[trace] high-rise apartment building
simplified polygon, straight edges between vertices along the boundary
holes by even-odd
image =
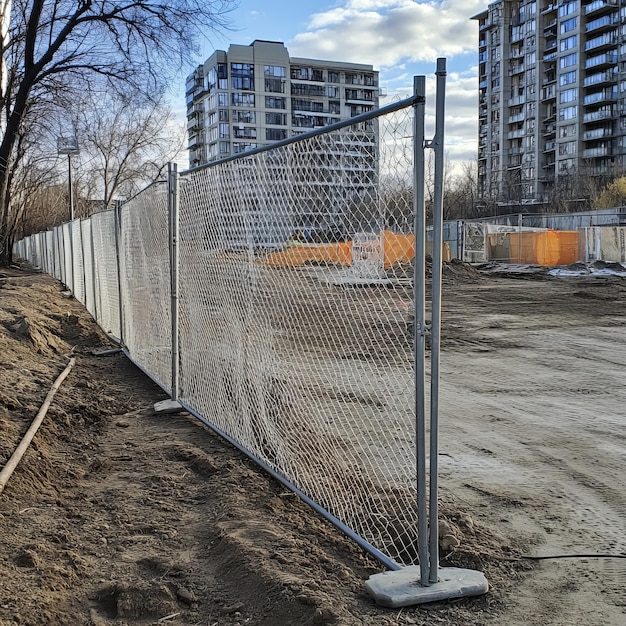
[[[343,120],[377,108],[379,101],[378,74],[371,65],[357,64],[291,57],[283,43],[257,40],[249,45],[230,45],[228,51],[218,50],[188,77],[186,87],[189,160],[192,168]]]
[[[479,133],[478,178],[480,199],[508,206],[549,202],[571,177],[615,175],[624,171],[626,148],[626,0],[498,0],[474,18],[479,22]]]

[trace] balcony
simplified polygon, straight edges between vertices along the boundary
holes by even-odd
[[[615,115],[614,111],[609,107],[604,107],[604,108],[588,113],[583,114],[583,123],[592,123],[608,119],[612,119]]]
[[[525,54],[525,53],[524,49],[520,47],[521,48],[513,48],[511,49],[510,58],[523,58]]]
[[[555,16],[554,20],[553,18],[549,23],[544,26],[544,36],[556,36],[557,24],[557,20]]]
[[[549,53],[544,53],[543,57],[543,61],[546,62],[550,62],[555,61],[557,56],[557,51]]]
[[[598,18],[588,22],[585,26],[585,32],[589,33],[592,32],[599,32],[605,29],[607,29],[619,24],[619,15],[617,11],[607,15],[602,16]]]
[[[585,70],[593,67],[601,67],[606,65],[611,66],[615,66],[617,62],[617,53],[614,51],[613,51],[590,57],[588,57],[585,62]]]
[[[612,102],[617,100],[617,89],[605,89],[605,90],[598,92],[586,95],[583,100],[583,104],[586,106],[607,102]]]
[[[509,116],[508,120],[508,124],[512,124],[524,121],[525,117],[525,116],[523,112],[518,114],[510,116]]]
[[[509,99],[508,104],[509,107],[513,107],[517,106],[522,105],[524,104],[526,100],[524,95],[522,95]]]
[[[610,145],[605,145],[607,146],[602,146],[583,150],[583,158],[593,158],[609,156],[613,153]]]
[[[557,39],[555,38],[553,39],[547,40],[546,43],[544,52],[548,52],[554,50],[556,51],[557,47]]]
[[[542,130],[542,134],[544,137],[548,137],[552,136],[556,134],[556,124],[552,123],[544,126]]]
[[[619,40],[618,35],[614,32],[609,32],[594,38],[587,40],[584,45],[584,50],[587,51],[595,50],[599,50],[603,48],[612,47],[616,46]]]
[[[614,70],[609,70],[587,76],[583,82],[583,87],[589,87],[606,83],[612,83],[617,81],[617,75],[616,68],[612,69]]]
[[[486,63],[488,60],[488,54],[485,50],[485,52],[480,52],[478,57],[479,63]]]
[[[604,138],[613,136],[613,129],[610,127],[601,127],[590,130],[584,132],[582,137],[584,141],[592,141]]]
[[[556,143],[555,140],[546,141],[544,145],[543,150],[544,153],[551,152],[555,150]]]
[[[541,92],[541,96],[542,100],[552,100],[556,99],[556,85],[550,85],[552,86],[542,88]]]
[[[525,132],[523,128],[509,131],[507,134],[507,138],[510,139],[516,139],[521,138],[525,136]]]
[[[520,168],[521,166],[521,155],[517,155],[519,156],[513,156],[508,159],[507,168],[510,169]]]
[[[555,3],[549,3],[546,7],[541,10],[541,15],[546,15],[557,10],[557,4]]]
[[[519,63],[519,64],[512,66],[509,71],[509,76],[511,76],[524,72],[525,67],[523,63]]]
[[[584,7],[584,11],[585,15],[589,15],[593,13],[599,13],[609,11],[614,9],[618,4],[618,0],[595,0]]]

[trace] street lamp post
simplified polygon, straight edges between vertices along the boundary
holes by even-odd
[[[76,136],[70,137],[59,137],[57,140],[57,150],[59,155],[67,155],[68,159],[69,212],[69,239],[70,255],[71,271],[68,277],[71,276],[71,285],[67,285],[76,297],[76,282],[74,256],[73,225],[74,215],[74,201],[72,179],[72,166],[71,159],[73,155],[78,155],[79,151],[78,142]]]
[[[70,222],[74,220],[74,201],[72,181],[72,168],[71,159],[73,155],[79,155],[79,150],[77,138],[74,136],[72,137],[59,137],[57,140],[57,149],[59,155],[67,155],[68,159],[69,211]]]

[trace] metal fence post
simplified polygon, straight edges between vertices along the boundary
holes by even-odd
[[[425,76],[415,76],[414,81],[414,94],[418,99],[414,106],[413,148],[414,152],[414,199],[413,197],[415,244],[414,279],[414,353],[416,444],[417,497],[418,517],[418,551],[420,571],[420,581],[422,585],[428,585],[429,565],[427,536],[428,531],[426,470],[425,399],[425,337],[426,333],[425,306],[425,189],[424,175],[425,171],[424,145],[425,131]]]
[[[179,391],[179,250],[178,243],[179,221],[179,196],[178,191],[179,177],[177,163],[168,163],[168,178],[167,176],[170,250],[171,305],[171,374],[172,378],[171,385],[171,401],[178,401]]]
[[[114,222],[115,238],[116,260],[116,264],[118,283],[118,303],[119,319],[120,345],[125,346],[124,319],[124,313],[122,287],[122,279],[121,262],[122,258],[121,249],[121,239],[122,235],[121,216],[122,202],[116,199],[114,207]]]
[[[430,571],[429,580],[430,584],[438,582],[439,555],[438,538],[438,444],[440,352],[441,318],[442,256],[443,238],[443,194],[445,95],[446,71],[446,60],[440,57],[437,61],[436,80],[436,125],[435,134],[432,144],[435,153],[434,168],[433,231],[432,282],[431,358],[430,437],[429,455],[430,459],[429,480],[430,484],[429,507],[429,534]]]

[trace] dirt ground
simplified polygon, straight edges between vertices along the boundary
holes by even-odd
[[[626,625],[626,560],[614,557],[626,554],[626,452],[624,367],[626,363],[626,278],[553,279],[543,274],[528,280],[484,274],[451,264],[446,272],[442,366],[441,482],[442,516],[461,538],[460,545],[442,551],[443,563],[484,570],[492,588],[486,596],[400,610],[379,609],[363,591],[363,581],[381,569],[378,563],[190,415],[156,416],[151,407],[165,395],[121,354],[94,356],[93,351],[112,347],[79,303],[65,296],[57,280],[25,270],[1,268],[0,289],[0,463],[3,467],[71,354],[77,363],[60,389],[34,442],[0,497],[0,624],[121,626],[127,624],[227,625],[383,624]],[[564,555],[577,558],[532,560],[524,557]]]

